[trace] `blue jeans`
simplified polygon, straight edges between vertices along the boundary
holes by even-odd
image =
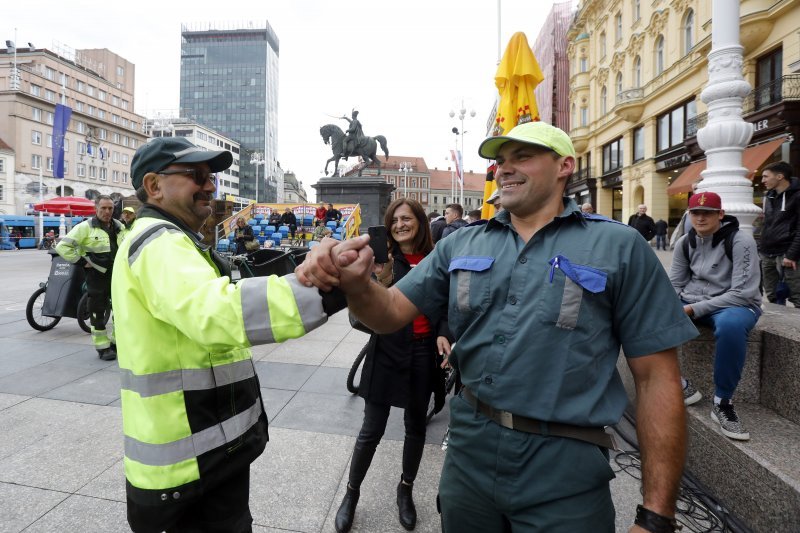
[[[666,235],[658,235],[657,233],[656,238],[656,249],[659,250],[666,250]]]
[[[745,363],[748,336],[761,314],[760,310],[747,307],[731,307],[722,309],[710,314],[696,319],[696,323],[713,328],[716,342],[714,365],[714,373],[715,395],[723,399],[732,399],[736,388],[741,377],[742,370]]]

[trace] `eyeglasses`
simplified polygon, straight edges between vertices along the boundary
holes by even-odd
[[[196,185],[203,187],[209,180],[216,185],[216,174],[212,173],[200,173],[199,169],[191,168],[189,169],[176,169],[163,171],[156,173],[162,175],[186,175],[192,178]]]

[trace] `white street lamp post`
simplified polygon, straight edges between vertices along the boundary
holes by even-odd
[[[257,204],[259,200],[259,173],[258,166],[264,163],[263,155],[259,152],[253,152],[250,162],[251,165],[255,165],[255,170],[256,176],[255,183],[256,187],[255,192],[255,200]]]
[[[463,157],[464,151],[464,135],[467,133],[464,129],[464,121],[467,115],[467,111],[462,98],[461,107],[458,113],[458,118],[461,123],[461,129],[455,128],[452,130],[456,135],[456,161],[460,190],[460,205],[464,205],[463,183],[464,179]],[[469,111],[470,118],[474,118],[476,115],[476,111],[474,109]],[[452,118],[456,118],[456,112],[452,110],[448,114]],[[459,153],[458,147],[458,134],[461,138],[461,148]]]
[[[403,193],[404,197],[408,197],[407,192],[408,172],[413,172],[413,166],[407,162],[402,162],[400,167],[398,170],[404,173],[404,177],[403,184],[404,191]]]

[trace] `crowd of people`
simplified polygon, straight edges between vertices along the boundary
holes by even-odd
[[[341,241],[324,238],[343,217],[329,202],[316,208],[314,237],[320,240],[293,275],[247,278],[231,286],[229,264],[201,242],[198,231],[210,213],[215,186],[212,176],[233,164],[230,151],[203,151],[181,136],[157,138],[137,149],[130,173],[141,209],[123,209],[123,221],[113,220],[111,198],[98,197],[96,216],[78,225],[57,244],[60,255],[87,270],[93,341],[101,359],[117,358],[121,372],[128,521],[134,531],[252,531],[249,503],[250,464],[266,449],[268,424],[249,347],[304,336],[343,308],[371,332],[359,390],[365,413],[352,455],[346,491],[335,517],[336,532],[348,532],[356,519],[360,490],[381,441],[392,406],[403,410],[405,434],[396,490],[397,517],[403,529],[414,530],[417,520],[413,491],[424,450],[427,408],[432,397],[437,410],[444,406],[442,368],[453,367],[460,379],[450,403],[449,443],[438,489],[443,532],[563,531],[615,531],[615,515],[609,487],[613,473],[607,460],[616,443],[604,428],[618,423],[628,402],[616,365],[621,349],[637,388],[637,433],[642,452],[642,500],[630,531],[676,531],[676,499],[686,452],[686,405],[697,404],[704,396],[678,366],[677,348],[697,336],[696,323],[713,328],[716,341],[711,417],[729,439],[748,440],[749,434],[732,403],[745,361],[747,337],[761,315],[761,284],[768,301],[778,301],[784,283],[794,304],[800,302],[797,272],[800,248],[797,230],[800,186],[786,163],[768,165],[761,175],[767,191],[760,243],[724,211],[720,196],[703,188],[689,198],[685,232],[674,242],[673,261],[667,274],[648,242],[655,237],[657,250],[667,249],[667,222],[652,220],[643,204],[625,225],[594,213],[592,204],[579,205],[564,195],[577,155],[566,132],[542,122],[530,122],[480,144],[479,155],[496,161],[497,190],[488,200],[497,212],[488,220],[454,202],[428,216],[418,201],[401,197],[390,204],[383,220],[388,232],[389,261],[375,266],[367,235]],[[257,236],[241,216],[233,232],[237,253],[246,253]],[[298,222],[289,209],[267,219],[295,230]],[[105,317],[113,299],[116,316],[116,339]]]

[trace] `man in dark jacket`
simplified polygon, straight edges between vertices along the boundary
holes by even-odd
[[[646,214],[647,210],[647,206],[643,204],[638,206],[638,212],[629,218],[628,225],[635,228],[644,238],[648,243],[655,235],[655,223],[653,219]]]
[[[467,222],[463,218],[463,208],[460,204],[454,203],[447,206],[445,210],[445,219],[447,224],[442,233],[442,239],[459,229],[467,225]]]
[[[296,215],[287,207],[283,213],[280,218],[280,224],[285,225],[289,227],[292,239],[296,238],[295,237],[297,226],[297,222]]]
[[[331,221],[336,222],[338,226],[342,218],[342,214],[339,210],[335,209],[332,203],[328,203],[326,212],[325,217],[326,223]]]
[[[791,293],[788,299],[797,307],[800,306],[800,274],[797,269],[797,264],[800,259],[800,234],[798,230],[800,215],[800,182],[797,177],[792,177],[792,168],[788,163],[781,161],[766,166],[762,172],[762,182],[767,190],[764,200],[764,219],[760,237],[759,250],[762,267],[762,283],[769,302],[776,302],[776,287],[782,276]]]
[[[659,219],[655,224],[656,248],[658,250],[662,250],[666,251],[666,240],[668,228],[668,223],[662,219]]]
[[[444,216],[438,214],[438,212],[433,212],[435,213],[431,213],[431,234],[432,240],[435,245],[442,237],[442,234],[447,224]],[[435,214],[435,217],[432,216]]]

